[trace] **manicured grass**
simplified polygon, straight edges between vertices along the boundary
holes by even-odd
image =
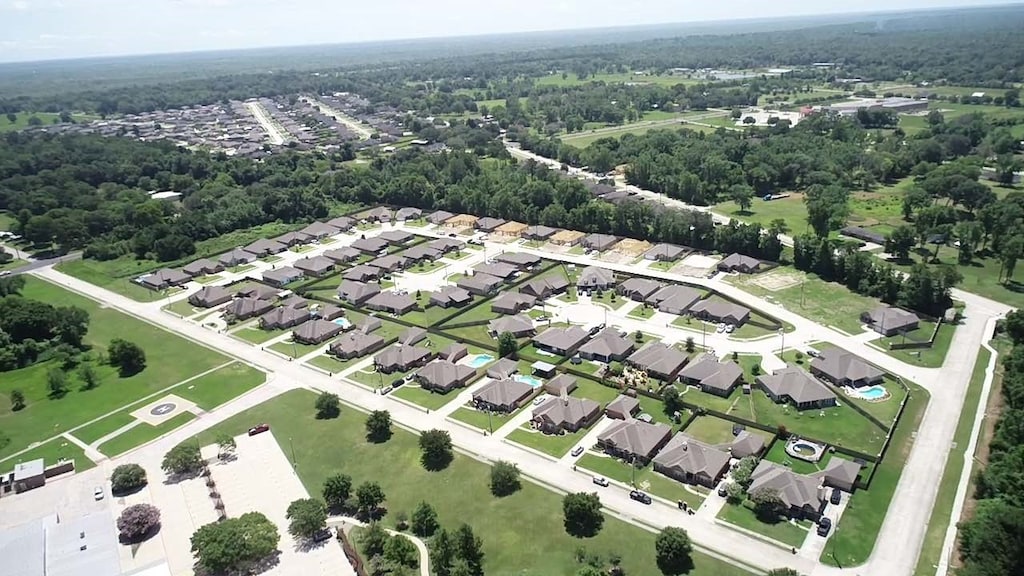
[[[154,427],[146,423],[142,423],[109,440],[97,447],[100,452],[109,457],[114,457],[156,439],[165,434],[185,424],[194,419],[195,415],[190,412],[183,412]]]
[[[487,348],[489,350],[497,350],[497,341],[488,333],[486,324],[480,325],[457,328],[451,329],[443,327],[440,328],[445,334],[458,341],[468,343],[476,343]]]
[[[645,320],[654,316],[657,312],[656,308],[641,305],[632,309],[626,316]]]
[[[17,259],[16,258],[0,265],[0,270],[14,270],[28,263],[25,260]]]
[[[682,401],[724,413],[731,413],[734,409],[739,417],[752,418],[748,402],[738,387],[729,397],[723,397],[701,391],[699,388],[677,384],[682,394]]]
[[[886,378],[882,384],[890,392],[890,397],[885,400],[874,402],[850,396],[839,395],[840,404],[854,404],[867,412],[887,426],[893,422],[901,402],[906,395],[906,389],[891,378]],[[916,385],[910,384],[916,390],[920,390]]]
[[[212,274],[214,275],[209,275],[193,278],[193,281],[204,285],[213,283],[223,278],[218,274]]]
[[[243,264],[234,267],[228,268],[227,271],[236,274],[243,274],[257,268],[256,264]]]
[[[653,270],[656,270],[664,272],[668,272],[680,262],[678,261],[657,261],[651,263],[648,267]]]
[[[325,354],[313,358],[307,361],[307,363],[327,371],[334,374],[339,373],[351,367],[366,357],[361,357],[343,361],[329,355]]]
[[[261,261],[267,263],[274,264],[283,260],[283,257],[276,255],[267,255],[258,259]]]
[[[734,438],[732,433],[733,423],[727,420],[711,416],[697,416],[684,430],[685,434],[703,442],[711,444],[721,444],[731,442]]]
[[[403,320],[426,328],[439,325],[453,315],[460,314],[460,310],[456,308],[446,308],[429,305],[429,294],[423,293],[421,299],[419,300],[420,306],[426,308],[422,310],[413,310],[399,317]]]
[[[473,307],[467,308],[456,316],[445,322],[446,325],[460,324],[472,322],[486,322],[503,316],[499,313],[491,311],[491,301],[475,300]]]
[[[270,349],[295,359],[302,357],[324,347],[327,343],[311,345],[294,342],[290,339],[270,345]]]
[[[189,317],[200,312],[205,309],[195,307],[191,305],[187,298],[185,298],[164,306],[163,305],[162,310],[169,311],[183,317]]]
[[[421,261],[415,265],[408,268],[404,273],[411,274],[429,274],[447,266],[447,264],[439,259],[435,261],[425,262]]]
[[[683,484],[662,475],[654,472],[652,465],[635,469],[635,486],[642,490],[674,502],[682,500],[688,503],[691,507],[698,508],[705,498],[688,490]],[[577,467],[592,471],[599,475],[630,485],[633,483],[634,475],[631,465],[611,457],[588,452],[577,461]]]
[[[266,381],[266,374],[246,364],[235,362],[212,372],[174,389],[173,393],[183,398],[190,400],[204,410],[211,410],[248,391],[258,386]]]
[[[120,378],[112,366],[94,365],[101,384],[93,390],[82,391],[76,374],[69,374],[69,392],[63,399],[51,400],[47,397],[47,371],[57,363],[48,362],[5,373],[0,378],[0,394],[7,395],[14,388],[23,390],[28,406],[19,412],[0,413],[0,427],[10,439],[9,445],[0,447],[1,457],[58,434],[223,363],[228,360],[225,356],[114,310],[35,277],[27,277],[23,296],[61,306],[77,306],[90,314],[89,330],[84,340],[95,352],[104,349],[112,338],[122,338],[137,344],[146,352],[147,366],[141,373],[127,378]]]
[[[509,414],[496,412],[489,414],[468,406],[459,408],[450,414],[450,417],[485,431],[492,430],[497,430],[503,425],[512,419],[518,411]],[[531,408],[530,405],[525,408]]]
[[[964,449],[969,443],[978,405],[981,400],[986,369],[992,355],[987,349],[982,348],[976,361],[944,472],[940,482],[915,572],[915,576],[934,576],[935,572],[934,566],[939,562],[946,533],[948,528],[958,486],[965,463]]]
[[[525,574],[573,574],[578,568],[572,552],[581,545],[606,557],[613,552],[621,555],[623,568],[630,574],[659,574],[654,562],[654,534],[609,517],[598,536],[582,542],[565,534],[562,524],[561,496],[524,480],[521,491],[504,498],[494,498],[488,490],[490,467],[457,453],[451,464],[444,471],[428,472],[421,465],[417,437],[395,426],[393,438],[381,445],[365,441],[364,414],[346,407],[338,419],[316,420],[313,408],[315,394],[297,389],[235,416],[202,433],[200,443],[211,444],[219,433],[244,434],[252,422],[268,422],[277,441],[295,456],[297,474],[309,493],[318,495],[327,476],[339,472],[351,475],[355,486],[366,481],[379,482],[387,498],[384,525],[394,526],[397,511],[409,514],[418,503],[425,500],[437,510],[440,524],[451,529],[466,521],[483,541],[485,571],[490,576],[517,576]],[[747,572],[695,552],[696,567],[689,576],[740,576]]]
[[[666,122],[662,119],[653,119],[625,125],[614,128],[591,130],[561,136],[562,142],[578,148],[585,148],[594,142],[606,138],[619,138],[627,134],[640,135],[645,134],[653,130],[679,128],[683,117],[679,116],[678,122]]]
[[[812,274],[805,274],[790,267],[782,267],[766,274],[783,275],[793,281],[791,286],[778,290],[768,290],[757,283],[765,274],[730,276],[729,282],[756,296],[761,296],[805,317],[825,325],[838,328],[850,334],[862,333],[860,314],[876,307],[880,304],[878,300],[853,293],[841,284],[822,281]]]
[[[585,429],[572,433],[567,433],[560,435],[549,435],[532,429],[528,423],[513,431],[505,437],[509,440],[521,444],[557,458],[561,458],[583,439],[589,430]]]
[[[806,475],[814,473],[824,469],[824,467],[831,458],[826,454],[818,463],[814,463],[791,457],[785,450],[786,441],[779,439],[764,456],[766,460],[780,464],[791,469],[796,473]]]
[[[784,426],[790,432],[870,454],[878,453],[884,441],[885,432],[867,419],[848,407],[843,406],[828,408],[823,410],[815,409],[799,411],[788,405],[775,404],[762,390],[753,390],[749,397],[757,422],[771,427]]]
[[[869,491],[860,491],[851,496],[846,510],[819,558],[821,562],[832,566],[839,565],[846,567],[863,564],[869,558],[893,496],[905,463],[913,443],[913,435],[919,425],[928,401],[928,393],[922,390],[913,394],[903,414],[885,458],[877,467]]]
[[[75,430],[72,434],[77,438],[85,443],[90,444],[111,433],[137,420],[129,413],[129,410],[124,410],[110,415],[94,423]]]
[[[135,283],[134,278],[157,267],[156,263],[151,263],[147,266],[144,261],[138,261],[137,268],[134,274],[129,273],[120,277],[110,276],[110,267],[101,262],[85,259],[81,259],[57,265],[55,269],[120,295],[142,302],[153,302],[164,298],[175,291],[165,292],[150,290]]]
[[[0,133],[15,131],[24,129],[29,127],[29,119],[33,117],[37,118],[42,122],[41,126],[50,126],[59,120],[59,114],[50,112],[23,112],[16,113],[16,120],[12,123],[5,117],[0,120]],[[77,123],[88,123],[99,118],[95,115],[83,114],[72,114],[72,120]]]
[[[285,329],[264,330],[258,327],[258,323],[255,323],[250,326],[243,327],[231,333],[234,336],[251,343],[256,344],[261,344],[289,332],[289,330]]]
[[[47,467],[56,463],[61,459],[74,459],[76,471],[83,471],[95,467],[95,463],[86,456],[83,450],[73,443],[62,437],[58,437],[33,448],[22,454],[3,463],[0,467],[7,471],[13,468],[13,464],[20,462],[26,462],[37,459],[42,458]]]
[[[577,378],[577,388],[570,394],[575,397],[586,398],[599,402],[603,406],[612,401],[621,394],[621,391],[613,387],[603,385],[596,381],[584,378]]]
[[[954,324],[942,323],[931,348],[902,350],[889,350],[889,344],[896,343],[922,341],[926,341],[930,338],[935,327],[935,322],[921,321],[918,329],[908,334],[905,341],[903,336],[899,335],[878,340],[878,344],[891,356],[910,364],[933,368],[941,367],[944,361],[956,329]]]
[[[426,390],[415,384],[408,383],[395,389],[391,394],[395,396],[419,405],[431,410],[436,410],[441,408],[457,398],[459,391],[455,390],[446,394],[442,394],[436,393]],[[386,384],[394,380],[389,374],[389,378],[384,379]]]
[[[781,519],[773,524],[766,523],[757,518],[749,501],[739,505],[726,504],[718,514],[716,518],[791,546],[799,548],[803,543],[808,533],[807,529],[785,519]]]

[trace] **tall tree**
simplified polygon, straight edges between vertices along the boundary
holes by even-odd
[[[158,508],[148,503],[138,503],[125,508],[119,516],[116,523],[122,543],[135,543],[147,538],[160,523],[160,512]]]
[[[447,431],[438,429],[432,429],[422,433],[419,439],[419,444],[422,452],[421,461],[426,469],[432,471],[437,471],[446,468],[453,458],[452,444],[450,435]]]
[[[316,419],[331,419],[340,416],[340,399],[338,395],[330,392],[325,391],[320,393],[315,401]]]
[[[886,238],[884,250],[888,253],[892,255],[899,261],[908,261],[911,249],[915,246],[917,239],[917,234],[912,226],[902,225],[895,228]]]
[[[432,536],[440,526],[437,518],[437,514],[433,507],[425,501],[421,501],[414,510],[411,517],[411,529],[414,534],[421,537],[428,537]]]
[[[599,533],[603,525],[604,519],[599,498],[596,493],[570,493],[563,497],[564,526],[567,533],[578,538],[592,537]]]
[[[115,496],[130,493],[140,489],[146,485],[148,481],[145,470],[138,464],[131,463],[127,464],[118,465],[111,474],[111,491]]]
[[[356,497],[360,513],[369,518],[374,518],[377,513],[380,506],[385,500],[385,495],[382,489],[378,483],[367,481],[360,485],[356,490]]]
[[[806,206],[808,222],[815,234],[820,238],[824,238],[833,230],[841,228],[845,223],[850,213],[849,204],[849,191],[837,185],[816,185],[808,188],[804,200]]]
[[[689,573],[694,567],[692,556],[692,545],[686,531],[680,528],[672,527],[667,527],[660,532],[655,541],[656,563],[660,571],[667,576],[675,576]]]
[[[107,353],[109,363],[118,368],[120,377],[128,377],[137,374],[145,369],[146,365],[146,357],[142,348],[136,344],[119,338],[113,338],[108,346]]]
[[[453,539],[457,557],[467,564],[468,572],[469,576],[484,576],[483,566],[484,554],[482,548],[482,541],[473,531],[471,527],[467,524],[463,524],[454,532]]]
[[[456,557],[456,547],[451,536],[443,527],[430,541],[429,558],[431,568],[437,576],[451,576],[452,565]]]
[[[11,410],[15,412],[22,410],[26,407],[26,403],[24,393],[19,389],[12,389],[10,395],[11,406]]]
[[[520,489],[520,482],[519,478],[520,474],[518,467],[514,463],[503,461],[498,461],[491,467],[490,484],[490,491],[494,496],[501,497],[511,495]]]
[[[201,470],[205,463],[201,455],[199,446],[195,443],[191,442],[187,442],[176,446],[166,453],[163,459],[161,466],[165,473],[172,475],[180,475],[197,473]]]
[[[290,503],[286,512],[286,519],[290,521],[289,526],[289,534],[298,539],[307,539],[311,538],[326,527],[327,511],[323,502],[314,498],[306,498],[296,500]]]
[[[514,358],[518,348],[518,344],[514,335],[509,332],[504,332],[499,335],[498,342],[498,353],[499,357],[510,357]]]
[[[390,413],[386,410],[375,410],[368,415],[365,426],[366,428],[367,439],[372,442],[377,443],[386,442],[392,436]]]
[[[343,474],[337,473],[330,476],[325,480],[322,492],[325,502],[329,509],[333,511],[339,511],[344,508],[351,494],[352,484],[352,480],[350,476]]]
[[[231,518],[202,526],[193,535],[191,539],[192,551],[196,556],[200,565],[206,570],[215,573],[220,573],[234,570],[243,571],[255,566],[276,551],[280,536],[275,525],[259,512],[248,512],[237,518]]]

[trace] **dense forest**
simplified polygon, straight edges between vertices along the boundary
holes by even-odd
[[[20,293],[24,285],[24,278],[18,276],[0,277],[0,372],[8,371],[31,364],[39,360],[60,357],[67,359],[77,356],[84,346],[83,339],[88,330],[89,316],[87,312],[74,306],[62,307],[23,297]]]

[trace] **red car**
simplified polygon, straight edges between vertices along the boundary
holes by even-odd
[[[270,430],[270,425],[263,423],[248,429],[248,436],[253,436]]]

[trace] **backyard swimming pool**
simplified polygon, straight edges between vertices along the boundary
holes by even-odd
[[[352,323],[346,318],[338,318],[332,321],[334,322],[334,323],[347,329],[348,327],[352,326]]]
[[[856,390],[857,395],[862,398],[868,400],[882,400],[888,398],[889,393],[885,387],[879,385],[875,385],[864,388],[860,388]]]
[[[514,380],[526,383],[535,388],[542,386],[543,384],[542,380],[530,375],[515,375]]]
[[[467,364],[473,368],[479,368],[494,360],[494,356],[487,354],[478,354]]]

